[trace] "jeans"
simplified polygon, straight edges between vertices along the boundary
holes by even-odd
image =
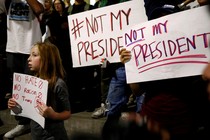
[[[128,97],[126,93],[127,89],[126,76],[125,71],[125,67],[120,67],[116,69],[116,76],[112,77],[111,81],[110,82],[109,89],[107,97],[108,105],[108,109],[107,116],[120,116],[123,109],[125,107],[128,100]]]
[[[137,103],[136,112],[140,113],[139,112],[141,111],[143,102],[144,102],[145,95],[146,93],[141,94],[143,95],[137,96],[136,97],[136,105]]]

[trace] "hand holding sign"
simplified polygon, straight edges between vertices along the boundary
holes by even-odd
[[[48,107],[45,103],[42,102],[40,105],[39,103],[37,107],[39,111],[39,114],[46,118],[53,118],[54,115],[52,115],[56,113],[55,112],[52,107]]]
[[[38,107],[41,103],[41,105],[45,105],[47,98],[48,81],[32,76],[18,73],[14,73],[13,84],[13,98],[9,99],[8,104],[8,108],[12,109],[11,114],[14,115],[22,116],[33,119],[34,120],[39,123],[43,128],[44,126],[45,120],[43,116],[40,115]]]
[[[124,48],[120,50],[120,60],[123,64],[124,63],[128,62],[131,58],[131,51],[127,50]]]
[[[10,98],[8,101],[8,108],[12,110],[15,114],[18,114],[22,113],[22,107],[14,100],[16,99]]]
[[[124,38],[125,42],[125,48],[131,51],[132,56],[130,61],[125,65],[126,71],[127,83],[131,83],[151,81],[157,80],[191,76],[200,75],[205,66],[208,64],[210,58],[209,51],[209,43],[208,39],[210,35],[209,25],[208,24],[210,20],[210,15],[208,11],[208,7],[203,6],[201,7],[192,9],[162,17],[157,19],[142,23],[134,26],[129,30],[125,33]],[[121,61],[125,61],[125,56],[121,56]]]

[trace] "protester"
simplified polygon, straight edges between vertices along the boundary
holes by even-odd
[[[75,93],[74,96],[70,96],[73,98],[75,106],[75,108],[78,108],[78,110],[85,110],[89,112],[91,112],[95,109],[97,98],[96,94],[98,91],[98,82],[99,84],[98,75],[98,70],[97,66],[84,66],[82,67],[74,67],[72,70],[71,80],[71,84],[70,88],[72,93]],[[68,8],[68,15],[70,16],[79,13],[88,11],[93,9],[93,5],[90,4],[83,0],[75,0],[73,4]],[[77,46],[72,45],[71,48]]]
[[[209,102],[208,106],[210,106],[210,62],[204,69],[202,75],[203,80],[206,82],[207,97]],[[204,132],[203,130],[202,135],[203,136],[202,139],[204,139],[208,140],[210,136],[209,137],[210,131],[210,122],[208,122],[208,124],[207,122],[203,128]],[[200,6],[209,5],[210,3],[210,1],[208,0],[197,0]],[[210,115],[208,112],[208,119]],[[209,10],[210,12],[210,8],[209,6]],[[210,41],[210,37],[209,40]],[[210,42],[209,43],[210,46]]]
[[[2,109],[6,109],[7,107],[7,100],[5,98],[6,93],[5,88],[5,86],[8,84],[5,82],[7,78],[6,65],[6,50],[7,34],[7,13],[5,5],[5,0],[1,0],[0,3],[0,39],[1,37],[0,42],[0,110]]]
[[[42,34],[42,40],[43,42],[47,40],[50,35],[50,30],[47,24],[47,23],[50,19],[52,15],[53,11],[52,4],[52,0],[45,0],[44,3],[44,11],[43,13],[40,21]]]
[[[210,100],[210,64],[208,64],[204,70],[202,75],[203,79],[207,82],[207,90],[209,102]],[[197,0],[198,4],[201,6],[207,5],[210,4],[210,1],[208,0]],[[210,44],[210,37],[209,39],[209,46]],[[210,7],[209,10],[210,12]]]
[[[120,63],[122,62],[119,62],[115,63],[111,63],[106,67],[110,69],[109,74],[107,77],[109,76],[110,80],[109,79],[110,82],[109,83],[105,83],[104,79],[102,79],[102,82],[104,82],[104,86],[108,84],[109,87],[107,93],[107,100],[108,108],[107,106],[108,111],[106,113],[107,118],[105,123],[103,127],[102,133],[103,135],[102,136],[104,140],[108,140],[109,139],[108,134],[111,133],[112,129],[111,128],[118,123],[119,120],[121,116],[121,113],[126,109],[129,96],[129,95],[131,92],[129,86],[126,81],[125,69],[124,64]],[[122,2],[129,1],[127,0],[101,0],[98,5],[100,7],[102,7],[120,3]]]
[[[99,64],[100,70],[100,95],[101,93],[100,98],[100,107],[95,109],[93,113],[91,115],[92,118],[97,119],[104,117],[106,117],[106,116],[108,109],[107,97],[109,86],[109,84],[111,80],[111,75],[110,77],[111,71],[110,64],[108,60],[106,59],[102,59],[101,62],[100,66]],[[99,3],[97,4],[100,5]],[[99,2],[101,1],[97,1]],[[94,6],[96,6],[95,4]]]
[[[110,128],[110,133],[108,133],[106,134],[107,140],[132,140],[138,138],[142,140],[172,140],[169,138],[171,138],[170,134],[167,130],[163,128],[156,122],[152,120],[142,116],[134,112],[130,112],[129,114],[128,112],[128,116],[126,119],[120,120],[114,125]]]
[[[9,71],[10,84],[7,85],[7,95],[11,96],[12,90],[13,73],[16,72],[21,73],[25,73],[29,74],[29,72],[27,64],[27,59],[29,55],[30,51],[31,48],[34,43],[41,40],[42,35],[40,27],[40,15],[44,10],[44,0],[6,0],[6,7],[9,7],[7,14],[7,46],[6,44],[7,67],[8,73]],[[15,117],[18,122],[18,124],[15,128],[8,132],[3,136],[6,138],[13,138],[24,133],[30,129],[29,125],[30,121],[31,120],[24,117],[15,116],[17,117]]]
[[[48,139],[59,140],[68,140],[67,133],[64,126],[64,120],[68,119],[71,115],[68,89],[64,81],[65,72],[62,63],[60,56],[59,51],[55,45],[48,43],[36,43],[31,50],[30,56],[28,59],[28,65],[31,71],[33,71],[35,76],[48,81],[48,85],[47,102],[45,105],[43,102],[37,105],[39,112],[45,119],[45,125],[43,129],[36,121],[32,120],[30,124],[31,126],[31,135],[33,140],[44,140]],[[8,102],[8,108],[12,110],[17,104],[14,98],[10,98]]]
[[[86,11],[93,9],[93,5],[91,5],[83,0],[75,0],[74,4],[70,6],[69,5],[68,12],[69,15],[78,13]]]
[[[4,90],[5,84],[6,86],[5,79],[6,79],[5,74],[6,69],[5,68],[5,64],[6,52],[5,52],[7,36],[7,32],[6,32],[7,30],[6,23],[7,25],[6,18],[7,13],[5,5],[5,0],[1,0],[0,3],[0,39],[1,37],[0,44],[0,68],[1,66],[0,71],[0,110],[5,109],[6,107],[6,102],[7,102],[5,98],[5,94],[6,94]],[[3,124],[3,121],[1,119],[1,115],[0,118],[0,126],[4,125]]]
[[[171,140],[181,140],[192,139],[190,140],[199,139],[199,129],[209,122],[207,110],[209,110],[205,96],[205,91],[204,84],[202,80],[200,75],[197,76],[193,76],[160,80],[144,82],[139,83],[139,91],[136,93],[145,93],[145,101],[142,107],[140,114],[158,123],[162,127],[169,131]],[[178,12],[176,8],[178,4],[182,3],[184,1],[170,1],[162,0],[156,1],[148,0],[144,0],[145,4],[146,13],[149,20],[155,19],[165,15],[172,14]],[[131,52],[126,50],[127,49],[122,49],[120,58],[123,63],[129,61],[131,57]]]
[[[100,70],[101,80],[100,86],[101,90],[101,106],[94,111],[91,116],[91,117],[96,119],[99,118],[107,116],[108,112],[112,112],[114,110],[113,107],[113,102],[111,105],[109,100],[108,102],[108,92],[110,92],[110,96],[113,95],[111,89],[115,90],[116,86],[114,86],[118,83],[114,84],[113,82],[113,88],[110,88],[110,83],[112,79],[116,78],[117,73],[116,70],[121,68],[123,69],[118,71],[122,71],[123,71],[124,65],[123,65],[120,63],[116,63],[112,64],[105,58],[101,60],[101,66]],[[126,1],[126,0],[100,0],[94,4],[94,8],[98,8],[107,6],[120,3]],[[119,83],[121,82],[119,89],[116,91],[118,91],[118,95],[124,97],[126,91],[124,90],[127,90],[126,84],[125,77],[119,80],[115,80],[119,82]],[[116,100],[121,100],[121,101],[117,103],[116,104],[116,108],[118,108],[117,106],[121,106],[123,104],[124,107],[123,108],[125,107],[128,100],[128,98],[123,98],[122,100],[120,98],[122,97],[117,97],[117,93],[116,95]],[[124,76],[123,72],[122,72],[122,76]],[[112,107],[112,108],[110,111],[109,109]],[[121,111],[117,113],[121,114],[120,113]],[[111,96],[110,98],[112,98]],[[122,107],[118,107],[120,108]],[[120,110],[122,109],[118,109]]]
[[[105,57],[102,61],[101,69],[100,73],[101,77],[101,106],[94,111],[91,116],[91,117],[96,119],[99,118],[104,117],[108,115],[115,114],[119,120],[122,112],[123,111],[128,107],[127,104],[129,100],[128,100],[130,95],[133,94],[133,91],[130,91],[130,85],[126,83],[125,73],[124,69],[124,65],[121,63],[110,63]],[[128,0],[99,0],[94,4],[94,8],[98,8],[111,5],[116,4],[123,2],[130,1]],[[141,105],[143,101],[144,96],[141,96],[136,94],[136,110],[137,112],[141,110]],[[121,72],[121,74],[118,73]]]

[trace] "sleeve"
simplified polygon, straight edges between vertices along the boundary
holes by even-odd
[[[38,0],[38,2],[42,4],[44,7],[44,1],[46,0]]]
[[[0,14],[5,13],[6,13],[5,0],[0,0]]]
[[[61,79],[60,78],[57,82],[55,89],[56,98],[57,110],[60,112],[65,111],[63,110],[69,111],[71,110],[69,98],[69,94],[67,86],[65,82]]]

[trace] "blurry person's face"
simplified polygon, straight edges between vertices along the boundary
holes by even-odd
[[[52,4],[51,0],[45,0],[44,7],[45,5],[45,10],[50,10],[51,6],[51,2]]]
[[[62,6],[60,1],[59,0],[55,0],[54,5],[56,11],[61,12],[62,12]]]

